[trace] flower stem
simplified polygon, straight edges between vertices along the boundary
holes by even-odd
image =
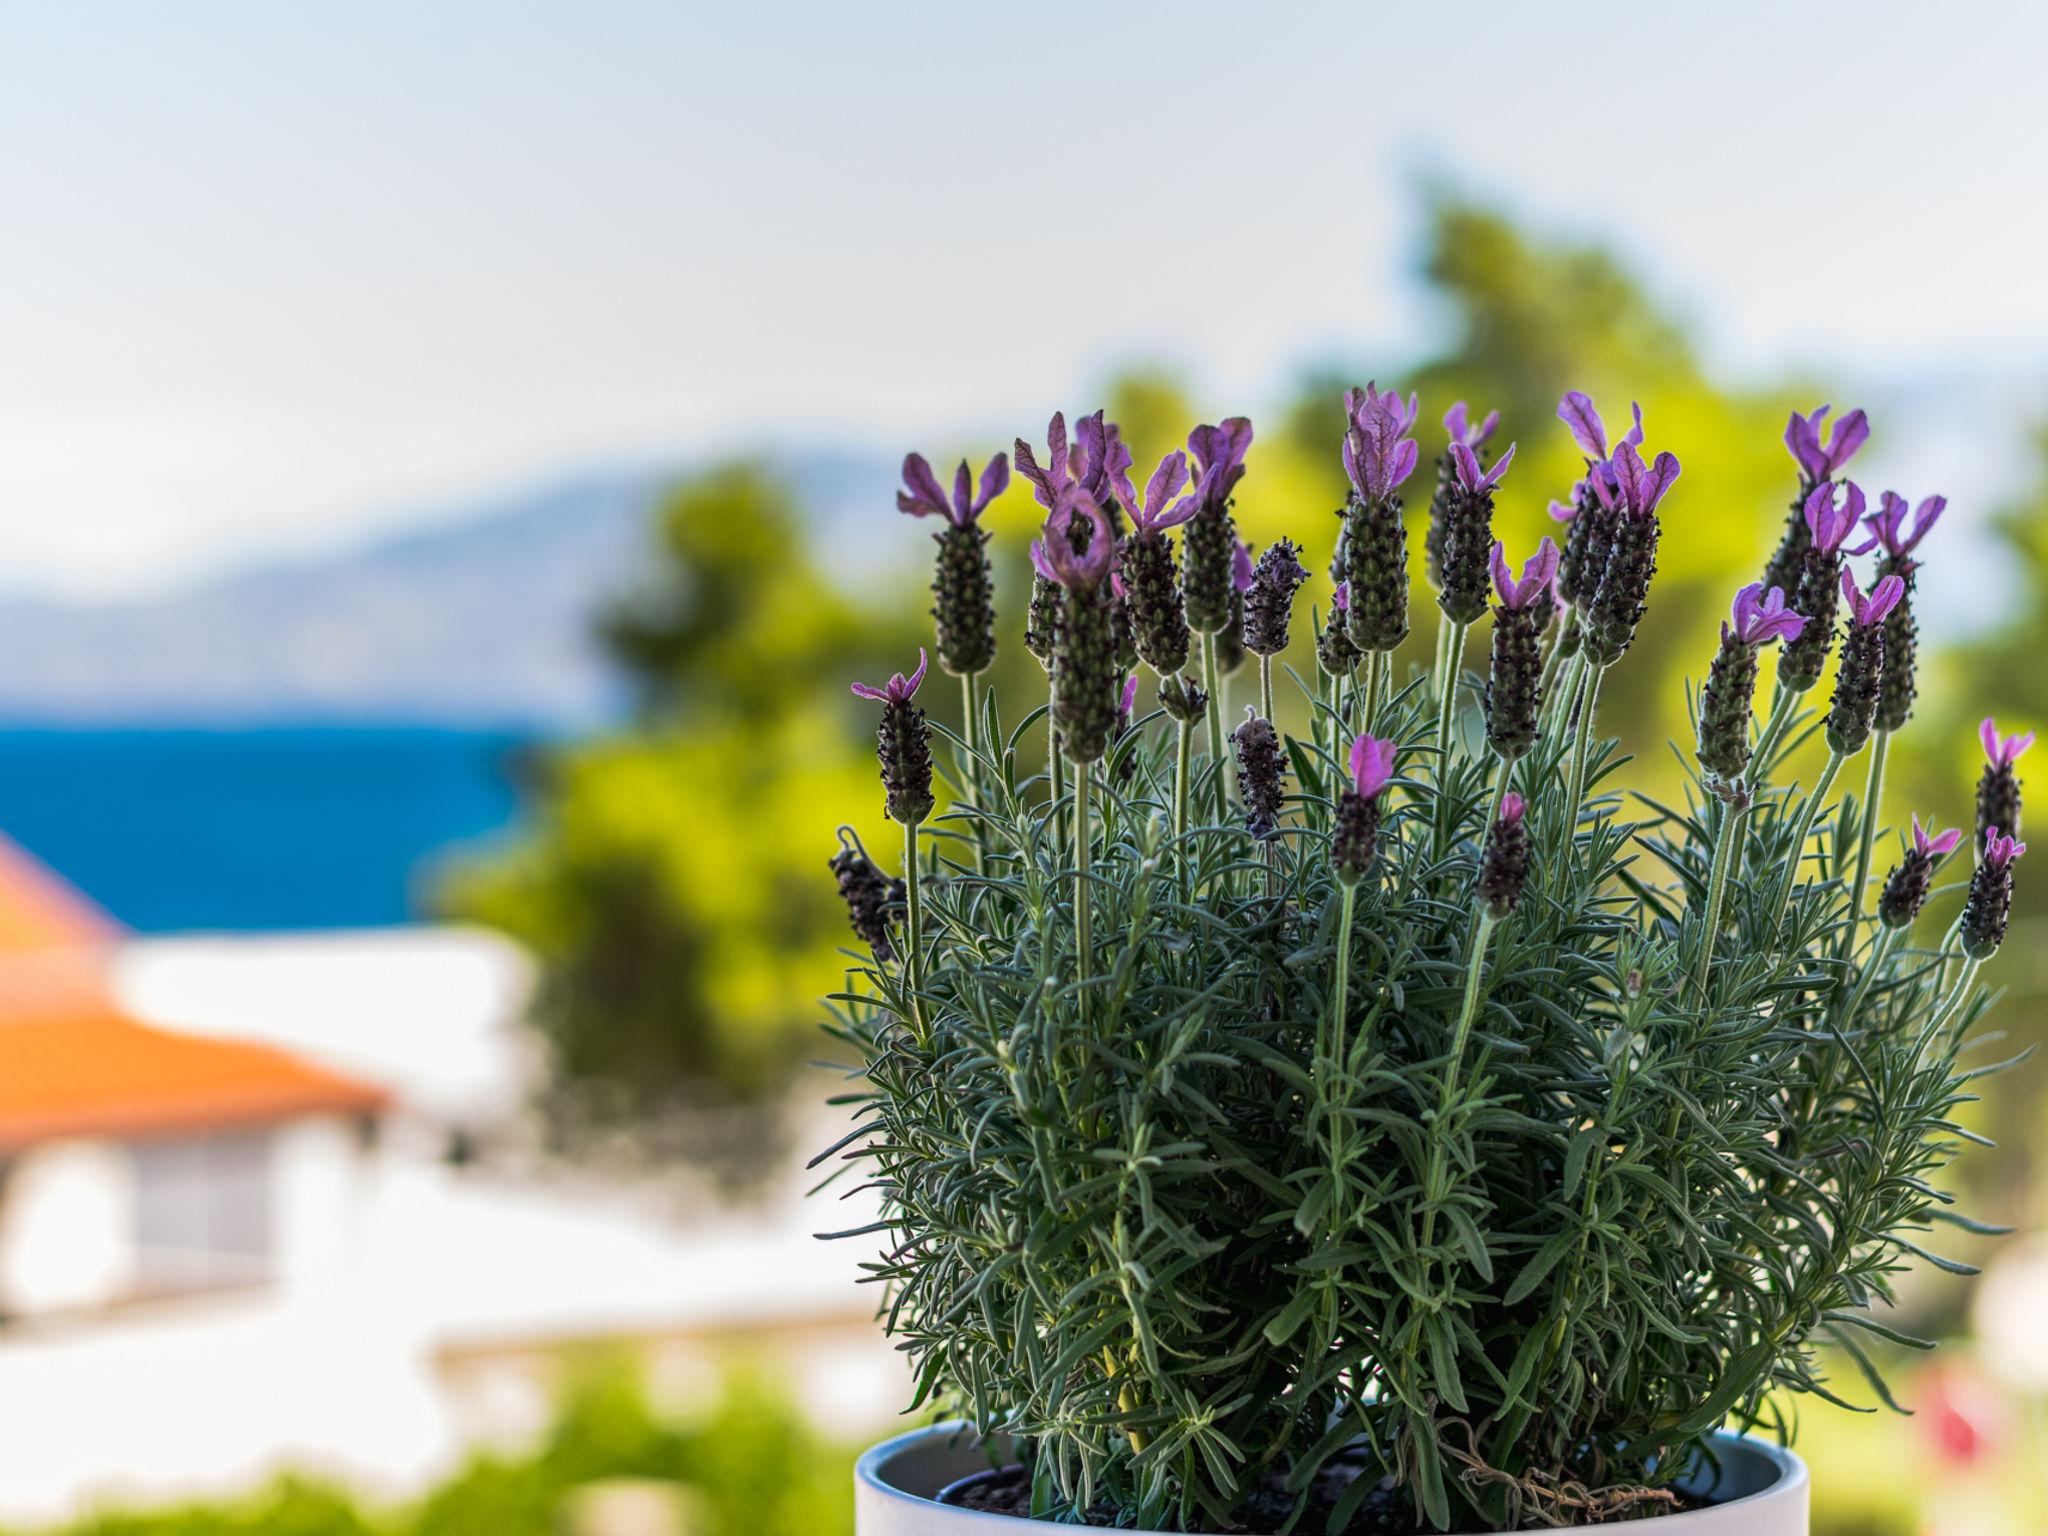
[[[1874,735],[1865,791],[1855,875],[1850,890],[1850,917],[1844,933],[1843,954],[1853,954],[1857,928],[1862,920],[1877,827],[1885,785],[1890,732],[1879,729]]]
[[[1461,1074],[1462,1060],[1483,993],[1484,957],[1496,921],[1483,908],[1477,915],[1473,929],[1462,1000],[1434,1120],[1429,1127],[1431,1149],[1425,1180],[1422,1241],[1425,1257],[1433,1239],[1436,1213],[1445,1193],[1440,1187],[1445,1175],[1445,1123],[1454,1102]]]
[[[1341,884],[1340,923],[1337,937],[1332,1008],[1332,1059],[1342,1058],[1345,1048],[1345,1026],[1347,1014],[1351,939],[1356,891],[1356,882],[1347,881]]]
[[[1931,1041],[1938,1037],[1950,1019],[1962,1005],[1974,983],[1981,961],[1975,958],[1967,958],[1964,963],[1953,987],[1924,1032],[1924,1039]]]
[[[1753,771],[1750,778],[1759,786],[1767,777],[1774,766],[1773,756],[1797,703],[1799,694],[1781,685],[1775,689],[1772,710],[1767,722],[1760,734],[1752,756]]]
[[[1441,783],[1447,772],[1447,761],[1456,706],[1458,682],[1469,624],[1455,623],[1450,628],[1441,675],[1441,690],[1437,736],[1439,756],[1438,779]]]
[[[1775,942],[1777,931],[1786,911],[1802,860],[1803,851],[1826,797],[1845,761],[1842,753],[1832,752],[1813,791],[1808,798],[1773,901],[1771,918],[1762,931],[1768,942]]]
[[[978,813],[982,805],[978,756],[977,681],[973,673],[962,674],[963,708],[963,736],[966,746],[965,778],[970,804]],[[977,875],[984,873],[983,828],[978,817],[971,829],[971,849],[974,869]]]
[[[1748,806],[1745,798],[1741,803],[1724,803],[1722,825],[1715,846],[1708,885],[1697,967],[1697,991],[1700,1002],[1704,1003],[1707,996],[1712,962],[1728,883]]]
[[[1539,683],[1539,699],[1547,705],[1552,698],[1552,688],[1561,670],[1565,657],[1564,649],[1567,636],[1576,633],[1578,622],[1577,609],[1572,609],[1553,624],[1550,648]]]
[[[1085,980],[1094,973],[1094,961],[1092,945],[1090,871],[1091,838],[1090,815],[1091,764],[1075,763],[1074,845],[1075,865],[1075,927],[1077,951],[1077,980]]]
[[[909,997],[909,1009],[913,1028],[922,1033],[923,1015],[921,998],[923,909],[919,863],[919,825],[915,822],[905,822],[904,876],[906,891],[906,915],[904,957],[904,971]]]
[[[1207,697],[1206,716],[1209,755],[1213,763],[1221,763],[1223,759],[1223,741],[1221,703],[1214,634],[1204,633],[1201,638],[1201,656],[1204,690]],[[1225,782],[1227,775],[1219,773],[1217,777],[1217,816],[1222,816],[1228,791]]]
[[[1261,706],[1261,716],[1269,722],[1273,722],[1272,663],[1270,655],[1263,654],[1259,655],[1259,675]]]
[[[1840,1026],[1845,1029],[1853,1028],[1857,1013],[1870,987],[1903,937],[1906,929],[1886,926],[1882,931],[1871,956],[1863,968],[1856,987],[1849,997],[1840,1017]]]
[[[1050,810],[1056,834],[1060,826],[1060,804],[1064,791],[1064,766],[1055,717],[1056,694],[1050,694],[1046,716]]]
[[[1191,861],[1185,841],[1187,822],[1193,724],[1191,720],[1178,720],[1173,811],[1173,839],[1176,859],[1180,861],[1182,893],[1184,899],[1191,895],[1192,887]]]
[[[1588,657],[1583,668],[1583,697],[1578,707],[1578,716],[1568,775],[1567,825],[1575,826],[1578,811],[1585,793],[1591,747],[1595,735],[1598,696],[1606,667]]]
[[[1357,726],[1358,733],[1369,733],[1372,728],[1380,676],[1380,652],[1371,652],[1366,659],[1366,671]],[[1342,762],[1344,743],[1340,737],[1338,757]]]

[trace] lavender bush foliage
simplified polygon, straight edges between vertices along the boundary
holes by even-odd
[[[861,939],[832,1027],[857,1054],[854,1131],[828,1152],[881,1194],[882,1219],[847,1235],[874,1245],[883,1320],[916,1369],[916,1397],[1025,1447],[1036,1515],[1169,1529],[1228,1529],[1256,1490],[1283,1490],[1303,1528],[1341,1531],[1384,1480],[1420,1529],[1568,1525],[1660,1512],[1704,1438],[1721,1425],[1787,1433],[1793,1396],[1889,1398],[1877,1356],[1923,1346],[1886,1320],[1895,1275],[1912,1262],[1960,1268],[1926,1246],[1936,1224],[1968,1227],[1935,1183],[1961,1143],[1979,965],[2002,938],[2019,856],[2019,738],[1986,727],[1977,833],[1881,838],[1884,748],[1911,703],[1916,650],[1894,621],[1939,501],[1904,535],[1902,497],[1871,523],[1880,569],[1859,581],[1841,553],[1864,497],[1835,479],[1869,433],[1865,416],[1792,418],[1798,509],[1766,581],[1738,593],[1696,710],[1698,772],[1676,807],[1630,795],[1620,745],[1599,732],[1599,682],[1625,655],[1652,588],[1663,503],[1683,499],[1676,456],[1644,449],[1643,420],[1612,446],[1587,395],[1560,405],[1587,472],[1552,508],[1570,526],[1562,552],[1546,539],[1518,578],[1490,531],[1491,497],[1513,453],[1477,457],[1498,423],[1454,408],[1438,488],[1439,663],[1397,674],[1392,654],[1410,622],[1401,486],[1417,465],[1417,402],[1371,387],[1350,393],[1331,439],[1353,487],[1333,565],[1346,584],[1319,639],[1299,735],[1276,724],[1273,665],[1304,570],[1289,542],[1269,550],[1239,622],[1259,665],[1259,704],[1226,743],[1218,726],[1218,640],[1245,580],[1227,506],[1248,469],[1249,421],[1198,428],[1136,498],[1118,433],[1096,414],[1072,456],[1056,415],[1044,464],[1020,441],[1015,460],[1048,516],[1037,547],[1050,699],[1007,726],[1000,700],[968,690],[969,729],[958,737],[910,703],[915,676],[878,689],[884,783],[907,836],[901,898],[843,852],[835,864]],[[1104,615],[1126,568],[1151,712]],[[950,504],[929,472],[912,474],[908,509],[975,525],[964,467]],[[1464,630],[1496,596],[1483,687],[1463,680]],[[1787,756],[1810,736],[1829,750],[1811,783],[1793,781]],[[1763,709],[1759,659],[1798,649]],[[1832,797],[1851,760],[1868,766],[1860,795]],[[1325,1472],[1363,1466],[1333,1505]],[[1973,878],[1939,882],[1948,858],[1975,859]],[[925,744],[941,737],[935,815]],[[1821,1346],[1862,1384],[1828,1378]]]

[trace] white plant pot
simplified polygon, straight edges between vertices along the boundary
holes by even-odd
[[[938,1490],[990,1466],[990,1457],[958,1423],[944,1424],[894,1437],[868,1450],[855,1468],[856,1536],[1017,1536],[1028,1528],[1057,1529],[1040,1523],[938,1503]],[[1721,1464],[1717,1480],[1712,1474],[1680,1484],[1686,1491],[1715,1500],[1712,1505],[1628,1525],[1630,1531],[1655,1531],[1660,1536],[1808,1536],[1808,1476],[1804,1463],[1793,1453],[1764,1442],[1725,1434],[1714,1437]]]

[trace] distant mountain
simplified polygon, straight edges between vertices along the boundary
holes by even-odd
[[[639,469],[583,475],[493,502],[431,528],[323,559],[259,566],[149,599],[94,605],[0,598],[0,720],[69,725],[312,723],[363,721],[542,730],[585,727],[615,715],[623,702],[618,683],[590,638],[593,616],[644,571],[659,494],[682,469]],[[770,459],[794,484],[837,568],[855,576],[873,568],[876,544],[857,532],[891,504],[893,465],[861,455],[812,452]]]

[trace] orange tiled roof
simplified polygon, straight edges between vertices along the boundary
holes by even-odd
[[[315,1112],[373,1113],[384,1107],[388,1097],[381,1089],[264,1046],[189,1036],[138,1024],[107,1004],[81,1000],[75,1009],[0,1024],[0,1148],[71,1135],[148,1136],[267,1123]]]
[[[0,954],[101,946],[120,935],[119,925],[79,892],[11,841],[0,835]]]

